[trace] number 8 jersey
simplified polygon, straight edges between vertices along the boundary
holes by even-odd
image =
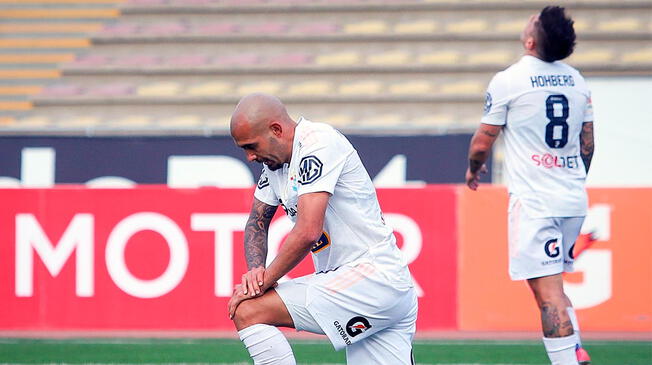
[[[584,184],[586,176],[585,167],[580,155],[580,135],[583,122],[594,122],[590,94],[583,77],[577,70],[560,61],[549,63],[527,54],[521,60],[504,71],[497,73],[489,84],[482,123],[503,126],[505,145],[505,164],[511,203],[510,208],[517,199],[533,218],[586,216],[587,200]]]

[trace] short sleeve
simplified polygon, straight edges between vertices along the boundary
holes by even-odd
[[[508,93],[508,86],[504,79],[504,73],[498,73],[492,79],[487,89],[485,98],[484,113],[480,123],[495,125],[505,125],[507,116],[507,107],[509,102]]]
[[[277,206],[279,203],[278,198],[276,194],[273,190],[270,184],[270,181],[267,170],[264,167],[260,177],[255,190],[254,195],[255,198],[264,203],[273,206]]]
[[[340,142],[341,136],[328,133],[322,133],[322,138],[307,145],[304,145],[300,153],[300,160],[298,170],[298,195],[315,192],[327,192],[332,195],[345,165],[349,152],[347,148],[352,150],[352,146],[343,146]]]
[[[589,96],[587,97],[587,101],[584,116],[584,122],[593,122],[594,120],[593,112],[592,99],[589,92]]]

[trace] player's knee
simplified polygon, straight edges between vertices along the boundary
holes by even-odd
[[[565,296],[562,288],[560,288],[553,286],[547,286],[544,285],[540,286],[532,287],[533,292],[536,300],[540,307],[543,303],[561,304],[565,303]]]
[[[253,300],[245,300],[238,305],[234,314],[233,320],[238,330],[251,326],[255,324],[261,324],[262,319],[260,315],[261,311]]]

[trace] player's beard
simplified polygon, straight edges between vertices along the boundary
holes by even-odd
[[[283,162],[279,162],[273,161],[270,159],[266,159],[268,160],[263,163],[272,171],[274,171],[280,169],[284,164]],[[269,140],[270,146],[270,150],[278,153],[278,152],[282,151],[282,146],[276,138],[270,137]],[[278,161],[283,160],[278,156],[274,156],[277,160]]]
[[[263,163],[266,165],[269,170],[273,171],[277,170],[283,166],[283,164],[281,163],[273,163],[271,164],[267,162]]]

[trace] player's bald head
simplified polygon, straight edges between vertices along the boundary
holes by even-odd
[[[283,103],[276,97],[271,95],[260,93],[255,93],[246,96],[241,99],[237,105],[232,115],[230,127],[232,136],[238,129],[244,128],[258,131],[267,126],[272,122],[285,123],[291,120]]]
[[[244,96],[237,105],[231,117],[230,132],[236,145],[244,149],[248,160],[264,163],[272,170],[280,168],[291,159],[293,140],[296,123],[290,118],[284,105],[278,98],[265,94],[257,93]]]

